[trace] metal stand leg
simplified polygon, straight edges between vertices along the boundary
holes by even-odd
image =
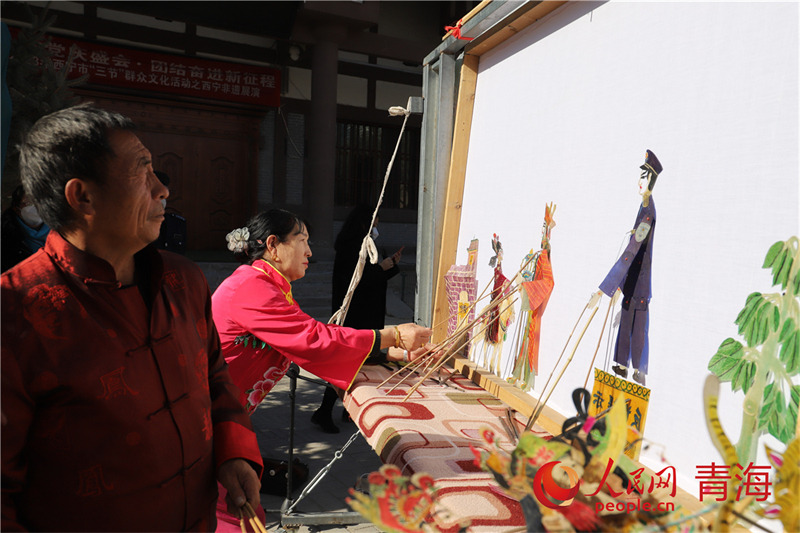
[[[281,507],[281,527],[289,529],[294,529],[306,525],[339,525],[369,522],[356,512],[335,512],[300,514],[292,514],[292,508],[295,503],[290,497],[293,490],[292,484],[294,445],[295,413],[297,378],[327,387],[327,383],[322,381],[308,378],[299,375],[299,367],[292,362],[286,375],[291,379],[289,392],[290,400],[290,428],[289,441],[287,489],[286,497]],[[334,461],[342,455],[338,451]],[[330,469],[331,464],[326,466],[325,471]]]
[[[292,503],[291,496],[293,489],[293,469],[294,447],[295,414],[297,379],[299,375],[299,368],[296,364],[292,363],[287,373],[290,380],[289,396],[290,400],[290,418],[289,435],[287,489],[286,496],[281,507],[281,514],[283,515]]]

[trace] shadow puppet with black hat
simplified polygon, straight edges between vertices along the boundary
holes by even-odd
[[[651,150],[647,150],[644,164],[639,167],[642,171],[639,178],[639,192],[642,196],[642,201],[636,218],[628,245],[599,287],[601,292],[612,297],[617,290],[621,290],[623,295],[618,334],[614,354],[613,372],[626,378],[628,365],[634,368],[633,380],[645,386],[645,376],[648,371],[648,338],[649,316],[648,308],[651,295],[651,264],[656,214],[652,193],[657,178],[663,168],[657,157]]]

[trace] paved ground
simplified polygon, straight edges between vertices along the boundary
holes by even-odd
[[[296,396],[294,448],[295,456],[310,467],[309,481],[334,458],[336,453],[358,430],[353,422],[342,422],[343,407],[338,400],[334,410],[334,420],[341,430],[338,434],[325,433],[309,420],[321,401],[324,387],[298,379]],[[359,433],[340,458],[334,462],[330,470],[314,489],[297,504],[293,514],[352,512],[345,501],[349,489],[355,486],[360,476],[378,469],[382,463],[376,454]],[[289,392],[291,379],[285,378],[279,382],[252,416],[260,447],[265,456],[281,459],[288,458],[289,424],[291,410]],[[267,495],[262,495],[262,505],[267,513],[267,530],[272,531],[281,531],[281,509],[286,497]],[[296,530],[300,533],[309,533],[314,531],[370,533],[380,531],[369,523],[347,525],[324,525],[302,526]],[[292,498],[297,499],[308,483],[293,491]],[[314,377],[303,371],[302,376]]]

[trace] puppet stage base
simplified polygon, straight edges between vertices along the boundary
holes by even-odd
[[[504,495],[491,475],[475,465],[475,456],[470,447],[481,445],[481,428],[490,428],[510,452],[514,447],[512,422],[520,433],[528,419],[513,410],[510,422],[506,410],[508,406],[462,375],[455,373],[442,386],[428,379],[407,401],[402,401],[414,380],[388,391],[400,378],[394,378],[382,386],[377,386],[392,374],[383,366],[363,366],[343,403],[368,442],[384,463],[397,465],[405,476],[424,471],[432,476],[439,490],[437,500],[442,512],[440,528],[457,530],[460,519],[469,519],[471,531],[505,531],[526,526],[519,502]],[[453,369],[442,368],[441,377],[447,377]],[[535,427],[541,435],[549,435],[543,428]]]
[[[456,358],[453,367],[443,367],[437,379],[445,382],[441,384],[429,378],[404,402],[407,391],[418,379],[410,378],[393,390],[400,377],[393,377],[385,385],[380,384],[393,373],[383,366],[363,366],[343,401],[346,408],[368,442],[384,463],[398,466],[404,476],[425,472],[432,477],[438,489],[436,501],[437,525],[441,531],[455,531],[467,524],[470,532],[518,530],[526,525],[520,502],[505,495],[491,474],[476,466],[473,448],[481,448],[485,443],[480,432],[485,429],[493,432],[503,450],[510,452],[515,448],[517,439],[514,433],[520,434],[537,404],[535,399],[464,359]],[[560,434],[565,417],[546,406],[533,429],[533,433],[544,438]],[[704,506],[692,495],[678,488],[675,503],[695,512]]]

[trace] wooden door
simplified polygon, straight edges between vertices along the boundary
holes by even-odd
[[[174,209],[187,220],[187,248],[191,250],[207,250],[225,247],[225,235],[236,227],[241,227],[252,213],[252,200],[255,194],[254,181],[247,174],[248,153],[242,142],[235,139],[209,138],[201,136],[155,132],[141,132],[140,136],[153,155],[154,167],[168,174],[170,178],[170,196],[167,202],[168,207]]]
[[[154,168],[168,174],[170,178],[170,196],[166,204],[187,219],[187,250],[224,250],[226,245],[225,236],[232,229],[243,226],[256,209],[257,140],[260,117],[204,107],[191,107],[163,102],[156,103],[130,99],[114,99],[92,95],[91,99],[99,106],[117,111],[132,118],[137,124],[137,134],[153,156]]]

